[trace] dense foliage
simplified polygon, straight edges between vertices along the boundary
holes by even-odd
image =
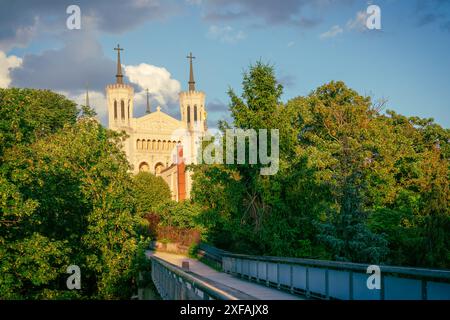
[[[280,129],[280,169],[275,176],[263,176],[259,174],[260,165],[224,165],[220,164],[195,166],[193,200],[204,208],[200,218],[208,231],[208,240],[222,248],[245,253],[332,259],[360,262],[371,262],[404,265],[450,268],[450,240],[449,179],[450,131],[439,126],[430,119],[408,118],[389,111],[382,113],[383,104],[375,103],[339,82],[331,82],[320,87],[307,96],[294,98],[285,104],[281,102],[282,86],[278,84],[271,66],[257,62],[244,75],[242,93],[239,97],[233,90],[229,91],[231,112],[234,123],[219,123],[223,132],[227,128]]]
[[[140,215],[144,217],[146,213],[152,212],[159,206],[168,202],[171,198],[171,193],[168,185],[161,177],[157,177],[149,172],[140,172],[133,177],[134,187],[135,192],[134,195],[136,199],[137,205],[137,210]]]
[[[135,214],[136,206],[133,181],[128,171],[129,165],[120,147],[123,135],[105,129],[89,116],[93,112],[79,114],[78,118],[75,104],[56,94],[46,91],[23,89],[0,89],[0,113],[7,115],[2,120],[2,140],[7,142],[2,150],[0,184],[1,191],[0,228],[0,297],[9,299],[52,298],[130,298],[133,293],[138,264],[134,263],[146,242],[135,232],[142,219]],[[70,265],[79,265],[81,272],[81,290],[69,291],[66,286],[66,268]]]

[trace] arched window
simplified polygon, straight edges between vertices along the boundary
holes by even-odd
[[[115,99],[114,104],[114,118],[116,121],[117,117],[117,102]]]
[[[164,165],[160,162],[158,162],[155,166],[155,174],[157,174],[162,173],[160,172],[164,169]]]
[[[194,122],[198,121],[197,120],[197,107],[195,104],[194,109]]]
[[[158,140],[157,145],[157,150],[161,150],[161,140]]]
[[[140,143],[140,139],[137,139],[136,145],[136,149],[139,149]]]
[[[148,172],[150,171],[150,167],[149,166],[146,162],[142,162],[139,166],[139,171],[142,172]]]
[[[152,143],[152,150],[156,150],[156,140],[153,140]]]
[[[187,109],[187,122],[190,123],[190,106],[188,106]]]
[[[147,149],[150,150],[151,148],[151,140],[147,140]]]
[[[123,100],[121,100],[121,119],[125,119],[125,105]]]

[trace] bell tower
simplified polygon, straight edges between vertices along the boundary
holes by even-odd
[[[133,101],[134,91],[133,87],[123,82],[123,77],[120,56],[120,51],[125,50],[118,45],[113,49],[117,51],[117,64],[116,83],[108,85],[106,88],[106,93],[108,112],[109,128],[114,129],[125,128],[130,126],[131,119],[133,119]]]
[[[194,73],[193,70],[193,61],[194,57],[191,52],[187,57],[189,61],[190,68],[188,86],[188,91],[181,92],[179,95],[180,105],[180,109],[182,121],[190,132],[204,132],[207,130],[206,121],[207,115],[205,109],[205,92],[197,91],[195,87]]]

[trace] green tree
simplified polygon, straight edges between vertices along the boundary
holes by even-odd
[[[136,213],[133,181],[129,171],[130,167],[120,146],[126,136],[103,128],[98,122],[92,119],[93,112],[83,113],[75,123],[73,114],[61,112],[59,105],[73,106],[73,102],[60,100],[58,95],[54,101],[49,99],[50,93],[45,93],[41,102],[33,101],[35,105],[51,104],[43,113],[53,110],[57,115],[51,113],[50,118],[56,117],[60,127],[51,129],[43,135],[36,135],[33,130],[25,130],[20,126],[18,137],[8,148],[3,149],[0,182],[1,197],[0,216],[0,264],[2,271],[0,275],[0,297],[21,299],[54,298],[104,298],[108,299],[129,298],[135,289],[138,257],[147,241],[136,233],[142,220]],[[68,291],[65,284],[67,277],[65,270],[70,263],[80,266],[82,275],[82,289],[78,292]],[[22,97],[24,91],[13,89],[2,93],[13,101]],[[28,94],[39,99],[41,93],[28,90]],[[34,119],[42,119],[45,128],[46,117],[38,113]],[[37,121],[33,127],[42,128]]]
[[[175,227],[180,228],[187,228],[192,229],[201,227],[200,226],[198,221],[198,217],[200,213],[199,207],[187,200],[179,202],[173,201],[168,201],[163,203],[157,207],[156,211],[160,218],[160,224],[163,226]]]
[[[319,231],[319,237],[328,247],[334,258],[360,262],[381,262],[387,254],[387,243],[381,236],[371,232],[367,226],[366,222],[368,215],[365,205],[365,201],[367,189],[366,182],[366,175],[371,166],[372,156],[372,146],[370,134],[377,113],[371,106],[370,98],[360,96],[357,92],[347,88],[343,82],[332,82],[320,87],[307,97],[297,100],[301,132],[299,153],[303,156],[308,157],[310,165],[314,168],[317,179],[328,186],[330,191],[329,205]]]
[[[33,142],[42,137],[55,132],[61,128],[66,124],[72,124],[76,122],[78,111],[75,103],[67,99],[63,96],[47,90],[23,89],[16,88],[8,89],[0,89],[0,158],[5,150],[18,144],[25,144]]]
[[[133,177],[134,187],[134,194],[137,204],[137,212],[143,216],[143,215],[152,211],[156,209],[160,205],[167,202],[171,199],[171,193],[169,187],[165,181],[161,177],[157,177],[151,173],[145,172],[141,172]]]
[[[273,176],[260,176],[261,164],[227,165],[197,166],[194,170],[193,200],[204,207],[201,217],[208,228],[208,239],[225,248],[236,251],[275,255],[312,256],[314,244],[309,237],[311,230],[307,227],[312,226],[312,217],[317,212],[309,209],[315,206],[320,206],[320,201],[307,201],[300,202],[292,197],[292,187],[313,192],[319,188],[303,179],[297,181],[299,171],[292,171],[293,166],[303,173],[310,173],[305,166],[304,159],[295,159],[297,144],[296,110],[281,103],[282,86],[277,82],[273,67],[258,61],[244,73],[241,96],[237,95],[233,90],[229,89],[230,108],[233,118],[233,124],[222,122],[220,126],[223,132],[228,128],[253,129],[279,129],[280,147],[279,172]],[[296,212],[288,206],[304,205],[304,211]],[[315,196],[310,193],[315,200]]]

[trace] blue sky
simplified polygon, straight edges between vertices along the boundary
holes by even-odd
[[[219,119],[228,118],[226,90],[230,87],[240,91],[243,70],[259,59],[275,66],[277,77],[285,86],[283,100],[307,94],[319,86],[332,80],[342,80],[352,88],[375,99],[387,98],[387,108],[408,116],[431,117],[445,127],[450,128],[450,0],[429,0],[425,1],[405,0],[362,1],[358,0],[258,0],[200,0],[178,1],[131,0],[126,8],[120,1],[55,1],[41,0],[13,5],[7,0],[1,0],[2,12],[13,10],[0,24],[0,63],[4,58],[13,66],[0,74],[9,86],[45,87],[63,92],[75,99],[81,99],[87,77],[98,112],[104,119],[103,87],[114,80],[114,61],[116,57],[113,47],[118,43],[125,48],[122,59],[123,66],[136,66],[134,80],[136,91],[142,93],[145,86],[152,86],[152,105],[163,104],[163,109],[175,116],[179,110],[175,98],[178,82],[182,90],[187,88],[188,64],[186,56],[191,50],[196,57],[194,63],[197,88],[206,92],[211,127]],[[64,11],[68,4],[79,4],[82,15],[82,30],[67,30],[64,23],[68,16]],[[381,31],[364,28],[364,14],[371,3],[380,6],[382,27]],[[149,73],[141,73],[140,63],[154,66]],[[138,115],[144,112],[143,99],[137,99]],[[19,59],[17,64],[11,57]],[[154,79],[146,79],[150,74]]]

